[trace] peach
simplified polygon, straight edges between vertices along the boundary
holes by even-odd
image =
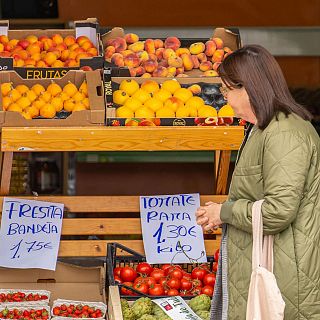
[[[67,59],[69,60],[65,61],[65,67],[74,67],[78,66],[78,64],[75,59]]]
[[[28,40],[24,39],[20,40],[17,44],[17,45],[23,47],[21,48],[26,49],[30,44],[30,42]]]
[[[177,57],[173,56],[170,56],[168,59],[168,64],[170,67],[174,67],[178,68],[183,66],[183,63],[182,58],[175,56]]]
[[[12,45],[13,47],[17,45],[19,41],[18,39],[13,39],[9,40],[8,44]]]
[[[44,35],[38,37],[38,41],[42,41],[41,42],[49,38],[48,36]]]
[[[97,48],[93,47],[87,50],[87,52],[91,54],[93,55],[91,56],[97,56],[98,55],[98,51]]]
[[[139,66],[140,62],[138,55],[134,53],[133,53],[131,54],[130,54],[123,58],[125,66],[126,66],[130,67],[135,68]]]
[[[3,44],[5,44],[9,42],[9,40],[7,36],[5,35],[0,35],[0,42]]]
[[[129,71],[131,77],[135,77],[136,75],[136,69],[132,67],[128,67]]]
[[[140,77],[143,78],[150,78],[153,76],[151,74],[146,72],[147,73],[145,73]]]
[[[200,85],[196,84],[194,84],[187,88],[189,90],[193,93],[193,95],[196,95],[201,93],[201,89]]]
[[[208,70],[204,72],[203,76],[208,77],[217,77],[219,76],[217,72],[213,70]]]
[[[80,60],[81,59],[89,58],[91,57],[88,53],[84,52],[77,54],[75,61],[76,60],[79,64]]]
[[[168,61],[164,59],[163,59],[159,61],[158,64],[159,66],[168,67],[169,65],[168,66]]]
[[[25,50],[21,50],[20,52],[19,50],[19,56],[20,54],[21,58],[25,60],[26,59],[31,55]]]
[[[163,58],[166,59],[170,59],[168,58],[173,56],[174,58],[176,55],[175,51],[174,50],[170,48],[166,48],[165,50],[164,48],[163,54]]]
[[[176,73],[177,68],[172,66],[168,67],[167,68],[168,72],[167,77],[173,77],[177,74]]]
[[[20,46],[18,46],[14,47],[11,51],[12,55],[14,53],[18,53],[20,51],[24,49]],[[5,48],[3,44],[0,44],[3,46],[3,50],[2,50],[3,52]]]
[[[41,56],[40,53],[35,53],[31,55],[31,59],[34,59],[36,62],[41,60]]]
[[[105,60],[110,59],[111,59],[112,56],[115,52],[115,47],[113,46],[108,46],[105,50],[104,56]]]
[[[94,47],[94,46],[91,41],[87,41],[83,42],[80,46],[82,48],[87,51],[89,49],[93,47]]]
[[[205,55],[208,56],[212,56],[216,50],[217,49],[215,41],[211,40],[210,40],[205,43]]]
[[[149,59],[156,61],[158,60],[156,55],[154,54],[149,54]]]
[[[20,59],[16,59],[18,60],[14,60],[14,66],[17,67],[23,67],[25,63],[24,64],[24,60]],[[36,65],[37,67],[37,62]]]
[[[136,74],[137,77],[138,75],[138,77],[143,75],[145,72],[145,68],[141,66],[139,66],[134,69]]]
[[[181,58],[182,58],[184,69],[186,71],[192,70],[194,65],[193,66],[193,61],[191,55],[189,54],[182,54]]]
[[[21,59],[21,56],[17,53],[15,53],[10,56],[15,60]]]
[[[224,47],[223,49],[225,53],[232,53],[233,51],[228,47]]]
[[[153,73],[156,69],[158,65],[159,64],[155,61],[150,59],[148,60],[143,63],[143,67],[144,67],[146,72],[151,73]]]
[[[44,60],[45,61],[47,65],[51,66],[57,59],[57,58],[56,54],[52,52],[47,52],[49,53],[46,53]]]
[[[207,61],[207,57],[205,53],[201,53],[197,55],[197,57],[200,63],[206,61]]]
[[[55,46],[53,40],[51,39],[47,39],[43,41],[43,49],[46,51],[50,48]]]
[[[144,43],[143,41],[139,41],[137,42],[136,42],[128,46],[128,49],[132,50],[133,52],[137,52],[145,50],[144,49]]]
[[[138,52],[137,54],[140,60],[140,62],[143,62],[148,60],[149,59],[149,55],[147,51],[140,51],[142,52]]]
[[[73,44],[67,48],[71,51],[77,50],[76,49],[81,47],[76,43],[74,44]]]
[[[217,62],[213,63],[212,69],[216,71],[217,71],[219,66],[220,66],[221,62]]]
[[[190,53],[196,55],[205,51],[205,44],[201,42],[196,42],[198,43],[194,43],[190,45],[189,49]]]
[[[127,50],[129,49],[122,51],[121,54],[123,57],[130,55],[128,54],[132,54],[135,53],[131,50]]]
[[[12,52],[11,51],[13,50],[14,46],[13,44],[7,43],[4,45],[4,51]]]
[[[54,34],[51,38],[53,41],[55,45],[57,45],[63,43],[63,37],[59,34]]]
[[[193,68],[198,69],[200,65],[200,63],[197,57],[197,55],[191,55],[191,57],[193,64]]]
[[[212,62],[221,62],[223,60],[224,54],[224,50],[220,49],[217,49],[214,53],[212,57]]]
[[[58,44],[55,48],[61,52],[64,50],[68,49],[66,45],[63,43],[59,43],[61,44]]]
[[[64,62],[61,61],[61,60],[57,60],[50,66],[56,68],[60,68],[64,67]]]
[[[164,42],[160,39],[155,39],[154,41],[155,49],[163,48],[164,46]]]
[[[214,41],[216,45],[216,49],[223,49],[224,45],[223,40],[220,38],[216,37],[211,39],[213,40],[211,41]]]
[[[163,48],[158,48],[157,50],[156,48],[155,54],[158,60],[164,59],[163,58],[163,54],[165,49]]]
[[[61,54],[62,53],[58,50],[54,48],[56,47],[51,47],[51,49],[50,47],[48,51],[47,49],[47,52],[51,52],[55,54],[57,58],[60,58]],[[79,53],[77,52],[76,52],[77,54]]]
[[[76,43],[78,43],[81,47],[83,43],[89,41],[90,43],[90,39],[86,36],[83,35],[76,38]]]
[[[111,45],[115,47],[116,52],[118,53],[127,49],[127,44],[124,38],[118,37],[117,37],[112,41]]]
[[[154,40],[152,39],[147,39],[146,41],[145,39],[144,47],[146,52],[150,54],[155,54],[155,47]]]
[[[24,63],[25,67],[35,67],[36,63],[36,61],[34,59],[28,58],[24,60]]]
[[[10,57],[11,53],[8,51],[2,51],[4,52],[0,52],[0,57]]]
[[[188,48],[179,48],[175,51],[176,53],[176,55],[180,57],[181,55],[185,53],[190,54],[190,52]]]
[[[176,50],[179,48],[180,48],[181,44],[180,40],[176,37],[170,37],[166,38],[164,45],[165,48],[169,48],[175,51]]]
[[[119,53],[114,53],[111,57],[111,63],[112,63],[119,67],[123,67],[124,65],[124,60],[123,56]]]
[[[68,50],[63,50],[61,53],[60,59],[63,61],[66,61],[69,57],[70,51]]]
[[[176,75],[183,74],[184,72],[184,67],[180,67],[182,68],[177,68],[176,71]]]
[[[27,39],[31,44],[37,42],[38,41],[38,37],[34,35],[29,35],[26,37],[26,41]],[[1,39],[0,41],[1,43]]]
[[[70,36],[66,36],[63,41],[68,47],[76,43],[76,40],[74,36],[68,35]],[[39,39],[40,41],[40,38]]]
[[[158,66],[154,72],[152,74],[153,77],[166,77],[168,73],[168,72],[167,68],[162,66]]]
[[[125,40],[128,44],[132,44],[139,41],[139,36],[137,34],[131,33],[127,33],[129,34],[126,34],[124,38]]]
[[[32,54],[39,53],[40,53],[41,49],[40,48],[37,44],[30,44],[26,49],[27,52],[28,50],[28,53],[32,55]]]
[[[199,67],[200,70],[203,71],[207,71],[212,69],[212,62],[208,61],[205,61],[201,63]]]

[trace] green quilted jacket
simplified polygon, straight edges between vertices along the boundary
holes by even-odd
[[[274,272],[279,287],[286,304],[285,313],[285,320],[320,319],[320,138],[310,123],[295,115],[290,115],[287,119],[284,114],[280,114],[279,120],[273,119],[265,130],[261,130],[254,126],[248,140],[244,147],[234,172],[227,202],[222,205],[221,218],[223,222],[228,223],[228,291],[229,295],[228,320],[245,319],[246,311],[246,303],[251,273],[252,235],[252,222],[251,215],[252,203],[257,200],[265,199],[262,209],[264,230],[264,234],[274,234]]]

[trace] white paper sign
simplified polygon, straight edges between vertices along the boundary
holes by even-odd
[[[152,301],[158,305],[167,315],[171,317],[171,319],[178,320],[201,320],[201,318],[197,315],[193,311],[182,298],[183,297],[177,296],[172,296],[172,297],[153,299]]]
[[[37,268],[55,270],[60,240],[64,204],[5,197],[3,203],[2,216],[0,234],[0,265],[4,267],[17,268]]]
[[[199,194],[179,194],[175,195],[140,196],[140,209],[144,248],[147,262],[151,264],[164,263],[190,263],[190,259],[199,262],[207,262],[204,244],[203,233],[201,227],[196,224],[195,213],[200,204]]]

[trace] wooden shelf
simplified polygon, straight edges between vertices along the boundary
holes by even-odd
[[[23,128],[12,127],[2,128],[1,143],[1,152],[37,152],[44,151],[48,152],[59,151],[168,151],[173,150],[177,151],[181,150],[235,150],[239,149],[244,133],[244,128],[240,126],[222,127],[47,127]]]

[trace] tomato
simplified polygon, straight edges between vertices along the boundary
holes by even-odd
[[[161,268],[164,272],[165,271],[172,266],[169,264],[165,264],[161,266]]]
[[[166,283],[167,286],[171,289],[178,289],[176,290],[180,289],[181,283],[180,279],[176,278],[169,278]]]
[[[164,295],[164,290],[163,286],[159,284],[155,284],[154,286],[149,288],[149,295],[156,296],[160,296]]]
[[[218,262],[220,250],[218,249],[217,249],[214,254],[214,258],[215,262]]]
[[[162,276],[158,282],[160,284],[165,288],[166,286],[167,278],[165,275],[163,278]]]
[[[212,286],[207,285],[205,286],[201,289],[201,293],[204,294],[205,294],[211,297],[213,296],[213,293],[214,291]]]
[[[218,264],[216,261],[213,265],[213,272],[216,273],[218,268]]]
[[[174,269],[171,269],[173,270],[169,271],[168,275],[171,279],[172,278],[182,279],[183,275],[183,273],[181,269],[177,268]]]
[[[133,282],[137,277],[137,272],[131,267],[130,267],[126,266],[128,267],[123,267],[121,271],[120,272],[120,277],[123,281],[128,282]]]
[[[203,285],[201,280],[197,279],[193,279],[192,281],[193,287],[202,287]]]
[[[194,287],[191,291],[192,295],[200,295],[201,293],[202,287],[198,286],[196,287]]]
[[[142,262],[137,265],[136,271],[137,273],[149,276],[153,270],[152,266],[149,264],[145,262]]]
[[[133,291],[130,290],[124,287],[122,287],[121,290],[121,294],[126,295],[133,295]],[[129,287],[133,287],[133,283],[131,282],[123,282],[123,284]]]
[[[133,285],[133,288],[142,293],[147,294],[148,294],[149,286],[145,283],[137,283]]]
[[[178,296],[179,295],[179,291],[176,289],[169,289],[167,293],[168,296]]]
[[[181,266],[177,265],[172,265],[168,268],[166,268],[165,273],[167,275],[173,271],[176,270],[181,270],[179,271],[183,272]]]
[[[204,268],[200,267],[197,267],[193,269],[191,274],[193,279],[197,279],[202,280],[204,277],[208,272],[208,270]]]
[[[113,272],[114,276],[116,276],[120,277],[120,274],[122,267],[118,267],[114,268]]]
[[[155,284],[156,282],[154,278],[150,277],[137,277],[134,282],[134,286],[136,284],[142,284],[140,283],[147,284],[150,288],[150,286]]]
[[[209,273],[205,275],[203,279],[204,286],[205,285],[209,285],[213,287],[214,287],[216,279],[216,275],[213,273]]]
[[[182,280],[181,278],[181,283],[180,287],[182,291],[183,290],[187,291],[191,290],[192,286],[192,282],[190,280],[183,278]]]
[[[116,275],[114,277],[115,282],[118,283],[122,283],[122,281],[120,277]]]
[[[183,279],[191,280],[192,278],[191,274],[190,274],[186,272],[184,272],[183,275]]]
[[[162,276],[163,277],[165,276],[165,272],[162,270],[158,268],[154,268],[154,269],[150,275],[152,277],[157,281],[155,282],[159,282]]]

